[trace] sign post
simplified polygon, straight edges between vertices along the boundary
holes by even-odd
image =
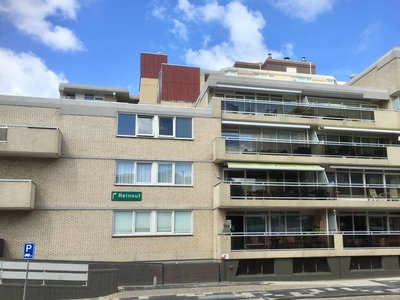
[[[26,276],[24,285],[23,296],[23,300],[25,300],[27,285],[28,278],[29,266],[30,259],[34,259],[35,243],[24,243],[23,254],[23,259],[26,259],[27,261],[27,265]]]

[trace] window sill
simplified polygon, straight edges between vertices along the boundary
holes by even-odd
[[[150,139],[154,139],[169,140],[194,141],[194,138],[188,138],[172,137],[164,136],[142,135],[116,135],[117,138],[137,138]]]
[[[118,238],[141,237],[179,237],[184,237],[193,236],[193,233],[188,233],[186,234],[139,234],[131,235],[133,234],[119,235],[112,235],[112,238]]]
[[[193,187],[193,185],[183,185],[165,184],[146,184],[140,183],[142,184],[137,184],[119,183],[114,183],[114,186],[129,186],[152,187]]]

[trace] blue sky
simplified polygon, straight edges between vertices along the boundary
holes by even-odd
[[[307,60],[316,64],[318,74],[335,76],[338,81],[347,81],[351,75],[363,70],[395,46],[400,46],[400,19],[397,15],[400,10],[400,1],[392,0],[173,0],[0,0],[0,94],[48,97],[59,97],[57,85],[61,82],[122,87],[129,88],[131,94],[139,94],[140,52],[156,53],[161,52],[168,55],[168,62],[172,64],[197,66],[203,69],[219,70],[224,67],[232,66],[235,61],[264,61],[271,52],[274,59],[288,56],[293,60],[300,60],[304,55]]]

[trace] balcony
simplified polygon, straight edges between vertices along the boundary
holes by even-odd
[[[379,232],[343,232],[343,245],[345,249],[357,248],[361,247],[368,248],[383,248],[400,247],[400,232],[390,232],[385,233]]]
[[[319,184],[315,183],[265,182],[255,182],[255,178],[253,183],[244,181],[222,182],[214,187],[214,208],[243,208],[272,207],[282,209],[286,207],[295,207],[300,206],[310,208],[368,208],[366,207],[385,208],[392,207],[393,209],[400,206],[400,187],[398,184],[394,185],[389,185],[345,184],[337,183]]]
[[[221,109],[222,113],[255,115],[262,116],[273,116],[296,117],[315,119],[319,119],[343,121],[374,122],[374,112],[379,110],[374,104],[369,107],[362,105],[348,105],[332,103],[327,103],[309,102],[305,97],[301,104],[295,100],[287,100],[287,102],[279,101],[269,101],[245,99],[224,98],[221,102]]]
[[[35,198],[35,194],[36,186],[32,181],[28,180],[0,180],[0,210],[29,210],[34,208]]]
[[[219,252],[228,254],[230,259],[266,258],[305,257],[336,256],[371,255],[371,248],[374,248],[374,255],[400,255],[400,232],[381,233],[371,232],[367,234],[347,233],[342,232],[328,233],[317,232],[295,233],[284,232],[282,233],[238,233],[220,234],[218,238],[218,244]]]
[[[337,163],[338,159],[342,160],[344,158],[349,160],[345,163],[366,164],[379,164],[379,161],[396,161],[400,154],[400,145],[396,144],[349,143],[345,142],[313,141],[305,141],[297,140],[289,141],[285,140],[254,138],[249,138],[217,137],[214,141],[214,162],[233,161],[263,161],[267,162],[271,160],[282,162],[290,162],[297,161],[317,163],[329,162],[330,163]],[[276,160],[278,155],[280,160]]]
[[[0,128],[0,156],[15,156],[32,157],[55,158],[59,158],[61,154],[61,147],[62,135],[59,129],[54,127],[39,127],[6,125],[2,125]]]
[[[308,249],[334,249],[334,239],[332,234],[317,234],[314,232],[310,233],[281,233],[266,235],[243,233],[236,233],[231,235],[231,251],[264,251],[285,250]]]

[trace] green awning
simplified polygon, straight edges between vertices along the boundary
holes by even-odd
[[[241,169],[250,169],[271,170],[288,170],[309,171],[324,171],[324,168],[318,165],[296,164],[281,164],[259,163],[249,163],[231,162],[227,162],[228,168]]]

